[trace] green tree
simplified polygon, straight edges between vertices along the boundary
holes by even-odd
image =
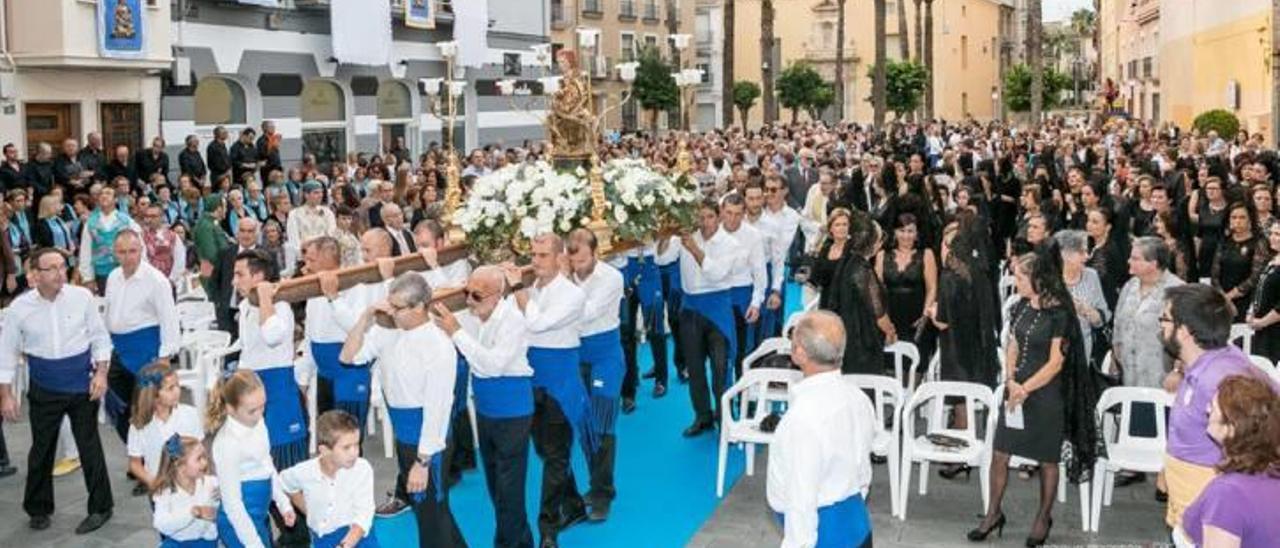
[[[640,106],[650,114],[650,130],[656,130],[658,113],[665,110],[670,110],[679,104],[679,90],[671,74],[673,69],[665,62],[654,48],[646,48],[640,53],[638,70],[632,89],[633,96]]]
[[[889,60],[886,64],[886,100],[888,110],[894,112],[897,119],[901,120],[909,113],[921,107],[929,77],[927,69],[920,63],[906,60],[900,61]],[[874,78],[875,70],[874,66],[869,69],[868,75]]]
[[[1230,139],[1239,132],[1240,126],[1239,120],[1232,112],[1222,109],[1215,109],[1203,113],[1196,117],[1193,122],[1193,128],[1203,135],[1207,135],[1209,131],[1216,131],[1221,138],[1226,139]]]
[[[732,104],[738,109],[741,124],[744,129],[747,127],[749,111],[762,94],[760,86],[754,82],[748,81],[738,81],[733,84]]]
[[[820,119],[823,112],[835,103],[836,95],[833,85],[824,82],[820,88],[816,89],[808,105],[808,109],[811,119],[816,120]]]
[[[1026,64],[1018,64],[1008,70],[1005,77],[1005,90],[1003,98],[1006,106],[1014,112],[1025,112],[1032,111],[1032,71]],[[1057,106],[1060,101],[1059,95],[1062,91],[1071,88],[1071,79],[1050,67],[1045,67],[1042,72],[1043,89],[1042,98],[1042,104],[1044,109],[1051,109]]]
[[[793,123],[797,120],[799,111],[804,110],[812,112],[823,100],[820,96],[825,88],[829,91],[830,85],[823,81],[820,75],[812,66],[805,62],[796,62],[785,69],[780,75],[777,82],[778,98],[782,106],[791,110],[791,119]],[[826,99],[828,107],[834,99],[834,91],[830,91],[831,97]]]

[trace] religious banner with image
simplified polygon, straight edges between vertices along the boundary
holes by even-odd
[[[238,0],[239,3],[244,4],[248,4],[261,6],[266,7],[280,7],[280,0]]]
[[[435,23],[434,19],[435,13],[434,0],[404,0],[405,18],[405,25],[410,28],[427,29],[435,29]]]
[[[140,0],[98,0],[97,17],[100,53],[103,57],[114,58],[138,58],[144,56],[143,22],[145,14]]]

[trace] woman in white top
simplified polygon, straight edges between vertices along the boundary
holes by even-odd
[[[139,483],[134,495],[141,495],[156,482],[165,442],[175,434],[199,440],[203,439],[203,429],[198,412],[193,406],[178,403],[181,392],[176,372],[163,362],[157,362],[141,370],[138,376],[138,390],[135,395],[127,438],[127,451],[129,458],[129,471]]]
[[[212,548],[216,546],[218,529],[215,521],[218,513],[219,495],[217,478],[208,474],[208,458],[200,438],[174,434],[162,443],[162,455],[158,474],[151,494],[153,503],[153,526],[161,536],[160,548]]]

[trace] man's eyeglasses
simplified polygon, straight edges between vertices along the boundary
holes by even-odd
[[[781,191],[781,187],[765,187],[763,191],[767,194],[774,194]]]
[[[490,294],[483,293],[477,290],[464,289],[464,294],[468,301],[477,303],[482,302],[490,296]]]

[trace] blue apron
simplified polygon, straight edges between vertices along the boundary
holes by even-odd
[[[241,482],[241,497],[245,508],[254,525],[260,541],[265,546],[272,546],[268,516],[268,508],[271,501],[272,482],[270,478]],[[217,510],[217,518],[216,522],[220,541],[225,546],[229,548],[241,548],[246,545],[237,535],[222,506]]]
[[[618,401],[625,369],[619,329],[614,329],[581,338],[581,360],[590,366],[590,384],[587,388],[589,396],[589,412],[586,417],[584,430],[586,434],[584,442],[590,455],[594,452],[602,436],[612,434],[618,410]]]
[[[738,316],[745,317],[746,313],[750,306],[753,287],[749,285],[747,286],[740,286],[731,288],[730,293],[733,308]],[[754,350],[755,344],[755,328],[758,327],[750,324],[745,324],[744,334],[747,340],[743,341],[738,341],[738,344],[743,347],[744,354]],[[729,355],[736,356],[734,353]]]
[[[422,408],[406,408],[394,407],[387,405],[387,410],[396,443],[412,447],[416,454],[420,440],[424,417]],[[443,501],[445,492],[442,481],[442,461],[443,451],[438,451],[430,457],[429,470],[430,478],[429,485],[434,486],[437,501]],[[422,493],[411,494],[415,503],[421,502]]]
[[[581,430],[584,420],[587,401],[587,395],[581,379],[579,348],[549,348],[529,347],[527,354],[528,360],[534,371],[532,382],[534,388],[540,388],[546,391],[556,402],[575,432]]]
[[[52,360],[26,354],[32,384],[46,391],[64,394],[85,394],[89,392],[89,387],[94,368],[89,350],[64,358]]]
[[[732,362],[736,360],[736,349],[737,345],[734,318],[732,308],[732,301],[729,290],[721,290],[694,294],[683,294],[681,300],[682,310],[690,310],[702,316],[714,326],[726,340],[726,355],[729,362],[726,375],[731,375],[733,370]],[[701,364],[686,364],[686,366],[697,366]]]
[[[307,443],[308,439],[307,424],[301,403],[299,389],[295,380],[292,366],[265,368],[257,371],[266,391],[265,419],[273,458],[276,462],[277,468],[282,470],[307,458]]]
[[[770,309],[767,305],[767,297],[774,283],[774,274],[771,262],[766,265],[767,283],[766,300],[765,305],[761,308],[756,340],[759,341],[776,336],[780,333],[781,317],[786,309],[785,295],[786,291],[785,281],[778,293],[781,303],[778,309]]]
[[[662,292],[662,274],[651,255],[646,255],[642,257],[629,257],[623,271],[626,287],[631,288],[636,292],[644,317],[650,321],[645,325],[648,332],[658,334],[664,334],[664,326],[660,314],[663,297]]]
[[[476,377],[472,379],[475,405],[477,415],[490,419],[504,419],[530,416],[533,412],[532,381],[530,377],[501,376],[488,378]]]
[[[181,541],[175,540],[161,534],[161,541],[158,548],[216,548],[218,540],[196,539]]]
[[[412,506],[406,505],[395,513],[387,514],[377,513],[374,517],[371,536],[377,539],[378,545],[392,547],[412,547],[420,545],[417,519]]]
[[[352,364],[342,363],[339,358],[343,344],[339,342],[331,343],[310,342],[310,349],[317,368],[317,375],[332,382],[335,402],[359,402],[367,404],[370,397],[370,388],[371,376],[369,364]]]
[[[464,356],[459,351],[457,354],[453,404],[451,410],[451,420],[466,408],[468,390],[469,372],[469,365]]]
[[[345,537],[349,530],[350,526],[344,526],[323,536],[317,535],[314,530],[310,531],[310,535],[313,548],[336,548]],[[366,532],[366,535],[355,545],[359,548],[380,548],[379,543],[371,532]]]
[[[855,493],[846,499],[818,509],[818,533],[815,548],[853,548],[861,546],[871,532],[871,522],[866,506],[860,494]],[[779,522],[785,525],[785,515],[777,514]]]
[[[110,335],[114,349],[121,363],[130,373],[137,375],[139,371],[154,361],[158,358],[161,339],[160,329],[158,325],[154,325],[125,333]]]

